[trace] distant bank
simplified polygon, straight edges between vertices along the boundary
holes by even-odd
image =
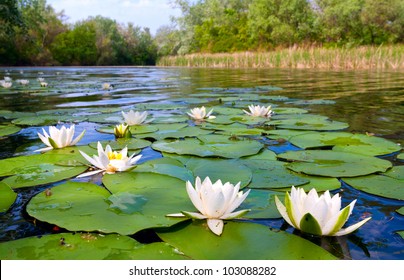
[[[294,47],[274,51],[262,52],[213,53],[199,53],[183,55],[169,56],[165,56],[158,59],[157,66],[201,67],[234,68],[284,68],[307,69],[324,69],[347,70],[371,69],[384,70],[404,70],[404,44],[396,44],[398,45],[380,46],[366,46],[333,48],[315,47],[306,48]]]

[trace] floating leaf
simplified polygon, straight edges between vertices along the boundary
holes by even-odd
[[[282,198],[284,195],[284,193],[267,190],[252,189],[245,200],[243,202],[239,209],[250,209],[250,211],[243,217],[251,219],[274,219],[282,217],[277,208],[275,202],[275,195]]]
[[[125,235],[133,234],[143,229],[172,225],[182,220],[165,217],[170,213],[176,213],[180,211],[194,208],[187,195],[184,182],[175,178],[158,174],[123,172],[118,174],[103,175],[103,182],[109,190],[90,183],[68,182],[52,188],[52,196],[48,197],[41,193],[33,197],[27,206],[28,214],[38,220],[53,224],[71,231],[97,231],[107,233],[117,233]],[[140,212],[131,213],[133,208],[127,214],[122,211],[111,211],[109,198],[111,197],[111,193],[118,196],[122,193],[128,193],[139,196],[147,200],[147,203],[143,204]]]
[[[355,188],[360,190],[371,194],[388,198],[400,200],[404,200],[404,180],[400,180],[390,177],[382,175],[371,175],[362,177],[354,178],[343,178],[343,180],[349,185]]]
[[[148,125],[138,125],[136,126],[130,126],[129,128],[133,136],[134,135],[135,136],[139,134],[142,134],[154,132],[158,130],[158,128],[154,126]],[[115,126],[110,126],[106,127],[102,127],[95,129],[98,131],[104,133],[114,134],[114,130]]]
[[[295,260],[302,259],[306,260],[323,259],[337,259],[334,256],[325,250],[309,241],[292,234],[281,231],[272,231],[267,227],[262,225],[251,223],[229,221],[225,224],[222,236],[217,236],[210,231],[207,226],[205,220],[185,223],[182,223],[165,231],[159,231],[158,234],[161,239],[177,248],[186,255],[194,259],[203,260],[249,260],[270,259],[283,260],[290,259]]]
[[[170,176],[178,178],[184,181],[194,181],[193,173],[184,166],[180,161],[170,158],[165,157],[157,159],[146,161],[145,163],[138,165],[136,169],[132,172],[149,172],[161,174]]]
[[[17,194],[13,191],[9,185],[3,182],[0,182],[0,198],[1,196],[0,205],[0,212],[6,212],[14,202],[17,196]]]
[[[280,120],[275,120],[270,124],[274,124],[277,127],[283,129],[308,130],[324,131],[333,130],[341,130],[349,127],[350,126],[346,123],[326,119],[322,116],[313,117],[297,118],[296,119],[290,118]]]
[[[272,189],[285,188],[293,186],[297,186],[305,184],[310,181],[294,174],[286,168],[284,163],[278,161],[256,160],[243,160],[242,162],[246,165],[251,168],[252,172],[252,178],[251,182],[248,187],[255,189]]]
[[[66,179],[77,176],[87,170],[87,166],[69,167],[60,166],[52,164],[46,163],[39,163],[36,165],[23,167],[14,169],[13,171],[16,175],[7,178],[2,181],[14,189],[18,188],[34,186],[47,184],[60,181]]]
[[[400,180],[404,180],[404,167],[403,165],[401,166],[395,166],[393,167],[389,170],[383,174],[383,175],[394,178]]]
[[[151,145],[151,142],[143,139],[131,138],[119,138],[115,140],[111,140],[101,141],[100,142],[104,148],[106,145],[110,145],[112,150],[121,150],[125,148],[127,146],[128,150],[135,151],[147,147]],[[94,149],[97,149],[97,143],[99,142],[94,142],[88,145]]]
[[[20,127],[13,125],[0,125],[0,137],[14,134],[20,131],[21,129]]]
[[[256,154],[263,148],[263,144],[256,141],[249,140],[235,141],[229,141],[229,143],[225,143],[215,144],[205,143],[197,139],[188,138],[183,140],[169,141],[161,140],[163,141],[158,141],[152,144],[152,148],[159,151],[169,153],[174,153],[182,155],[196,155],[202,157],[217,156],[225,158],[237,158],[250,155]]]
[[[197,158],[192,158],[186,162],[185,165],[188,169],[192,171],[195,177],[199,176],[203,181],[206,176],[210,178],[213,183],[220,179],[223,183],[228,182],[232,183],[234,185],[241,181],[241,188],[246,186],[250,183],[252,176],[251,170],[240,162],[221,159]]]
[[[304,149],[310,148],[329,147],[333,147],[333,150],[337,151],[357,153],[374,156],[388,154],[399,151],[401,147],[392,142],[382,138],[360,134],[354,134],[346,132],[327,132],[317,133],[312,133],[302,134],[290,138],[289,141],[293,144]]]
[[[398,155],[397,158],[397,159],[404,160],[404,153],[402,153]]]
[[[404,207],[402,207],[398,209],[397,208],[396,212],[402,215],[404,215]],[[404,231],[403,232],[404,234]]]
[[[63,233],[61,234],[55,234],[36,237],[30,237],[12,241],[0,243],[0,258],[3,260],[128,260],[135,259],[139,260],[150,259],[162,260],[175,259],[184,259],[185,257],[172,247],[164,243],[154,243],[145,245],[140,243],[129,237],[116,234],[105,235],[89,233]]]
[[[306,151],[294,151],[283,153],[278,155],[278,158],[297,162],[288,163],[286,167],[296,172],[301,172],[309,175],[313,175],[333,177],[351,177],[367,175],[372,173],[383,172],[392,167],[391,162],[374,157],[364,155],[341,152],[322,150],[308,150]]]
[[[142,209],[145,204],[146,204],[148,200],[144,197],[143,196],[125,192],[121,192],[121,193],[111,195],[111,196],[107,198],[107,200],[110,204],[109,209],[111,209],[119,214],[120,213],[129,214],[138,213],[142,213]]]

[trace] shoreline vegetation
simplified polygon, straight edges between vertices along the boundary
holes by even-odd
[[[162,57],[157,61],[156,66],[165,67],[188,67],[233,68],[279,68],[312,69],[347,70],[404,70],[404,44],[397,44],[388,46],[367,46],[331,48],[317,47],[300,47],[296,46],[274,51],[260,52],[250,51],[230,53],[198,53],[182,55],[166,56]]]

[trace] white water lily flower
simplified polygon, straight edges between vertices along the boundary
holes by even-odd
[[[129,126],[124,124],[119,124],[114,127],[114,133],[115,137],[120,138],[130,138],[132,135],[129,129]]]
[[[107,90],[112,90],[113,88],[113,86],[109,83],[103,83],[102,85],[102,89]]]
[[[49,84],[45,82],[41,82],[40,85],[42,87],[47,87],[48,85]]]
[[[7,88],[11,88],[12,86],[12,82],[2,81],[1,84],[2,87]]]
[[[221,180],[217,180],[213,185],[209,177],[206,177],[202,183],[200,177],[197,177],[195,183],[195,189],[190,182],[187,180],[186,185],[187,192],[192,202],[200,213],[182,211],[182,214],[172,214],[166,216],[179,217],[187,216],[196,219],[207,219],[207,224],[210,230],[217,235],[221,235],[224,224],[223,220],[236,218],[241,216],[250,211],[249,209],[233,212],[246,198],[250,191],[245,192],[239,191],[240,186],[240,182],[234,186],[234,185],[228,182],[222,184]]]
[[[11,82],[12,80],[12,78],[7,76],[5,78],[4,76],[4,81],[7,82]]]
[[[23,79],[19,79],[21,80],[17,80],[18,83],[22,85],[28,85],[29,84],[29,80]]]
[[[41,77],[37,78],[37,79],[40,83],[45,81],[45,79]]]
[[[72,125],[69,129],[62,125],[61,130],[54,126],[49,126],[49,135],[43,128],[43,135],[39,133],[38,134],[39,137],[44,144],[48,146],[47,148],[40,149],[36,151],[45,151],[50,150],[54,148],[61,148],[75,145],[84,136],[85,130],[73,140],[75,129],[75,125]]]
[[[243,110],[246,114],[255,117],[264,117],[268,118],[272,116],[273,112],[271,109],[271,106],[266,107],[258,105],[254,106],[255,105],[250,105],[249,108],[250,112]]]
[[[145,122],[146,119],[148,115],[148,113],[147,111],[141,112],[135,112],[132,110],[131,110],[127,113],[123,112],[123,111],[121,112],[126,124],[130,125],[139,125]]]
[[[143,156],[141,155],[134,157],[135,153],[129,157],[127,156],[128,150],[126,146],[121,152],[112,151],[110,145],[108,145],[106,147],[104,151],[100,142],[97,143],[98,156],[93,154],[93,157],[88,156],[87,154],[81,151],[80,152],[85,159],[98,169],[98,170],[93,171],[82,174],[76,177],[83,177],[93,175],[102,172],[110,174],[117,172],[121,172],[129,170],[135,167],[135,163]]]
[[[199,108],[197,107],[190,110],[192,112],[187,112],[188,115],[193,119],[198,121],[202,121],[205,119],[212,119],[216,118],[215,116],[211,116],[211,114],[213,111],[213,109],[211,109],[207,114],[206,112],[206,108],[203,106]]]
[[[292,187],[290,195],[286,193],[284,206],[276,196],[275,197],[276,205],[280,213],[287,223],[303,232],[321,236],[339,236],[348,234],[354,231],[371,219],[371,217],[365,219],[344,229],[341,229],[348,219],[352,212],[356,200],[353,201],[347,206],[341,210],[341,198],[338,193],[332,197],[328,191],[319,196],[313,187],[307,195],[302,188],[298,188]]]

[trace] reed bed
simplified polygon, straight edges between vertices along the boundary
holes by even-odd
[[[305,48],[293,47],[276,51],[262,52],[217,53],[213,54],[198,53],[185,55],[167,56],[160,58],[157,63],[158,66],[200,67],[233,68],[288,68],[305,69],[309,68],[342,70],[347,69],[377,69],[404,70],[404,45],[393,45],[391,46],[363,46],[351,48],[329,48],[317,47]]]

